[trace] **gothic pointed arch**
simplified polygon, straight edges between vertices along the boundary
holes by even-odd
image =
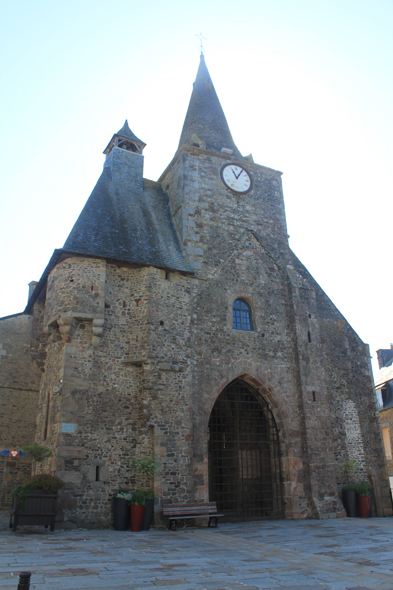
[[[217,502],[218,509],[231,519],[284,518],[284,512],[279,437],[279,431],[270,405],[259,392],[243,379],[237,378],[226,386],[217,398],[210,415],[208,452],[209,470],[209,500]]]

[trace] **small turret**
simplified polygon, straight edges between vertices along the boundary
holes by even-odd
[[[115,133],[103,153],[108,157],[108,156],[114,147],[117,147],[124,150],[139,154],[142,154],[144,148],[146,144],[136,137],[129,127],[127,119],[122,127],[116,134]]]

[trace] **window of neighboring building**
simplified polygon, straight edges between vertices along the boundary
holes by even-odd
[[[251,331],[253,330],[252,319],[251,307],[244,301],[238,298],[233,305],[233,329],[240,330]]]
[[[383,404],[384,407],[387,403],[388,402],[389,390],[386,384],[385,385],[381,390],[381,393]]]
[[[383,408],[383,401],[381,389],[377,389],[379,390],[376,390],[376,394],[377,400],[378,408]]]
[[[391,459],[392,459],[392,453],[390,440],[389,431],[389,427],[384,427],[383,426],[382,431],[384,446],[385,448],[386,458]]]

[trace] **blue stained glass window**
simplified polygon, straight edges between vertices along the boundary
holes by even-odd
[[[240,330],[253,331],[251,309],[249,305],[244,301],[238,298],[233,305],[233,329]]]

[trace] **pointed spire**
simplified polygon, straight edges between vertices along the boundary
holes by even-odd
[[[141,143],[143,143],[140,139],[139,140],[131,130],[128,124],[128,120],[126,119],[124,124],[122,128],[118,131],[116,135],[133,140],[134,141]]]
[[[127,118],[122,128],[116,133],[113,136],[107,147],[105,149],[103,153],[108,155],[115,145],[116,146],[121,147],[130,151],[136,152],[141,154],[146,144],[138,138],[136,136],[131,130],[128,124]]]
[[[206,66],[203,53],[200,54],[200,63],[194,85],[179,144],[179,147],[184,144],[194,144],[196,139],[199,145],[204,144],[207,150],[209,150],[221,153],[222,148],[233,151],[233,155],[242,156],[233,141],[226,118],[213,85],[210,75]]]

